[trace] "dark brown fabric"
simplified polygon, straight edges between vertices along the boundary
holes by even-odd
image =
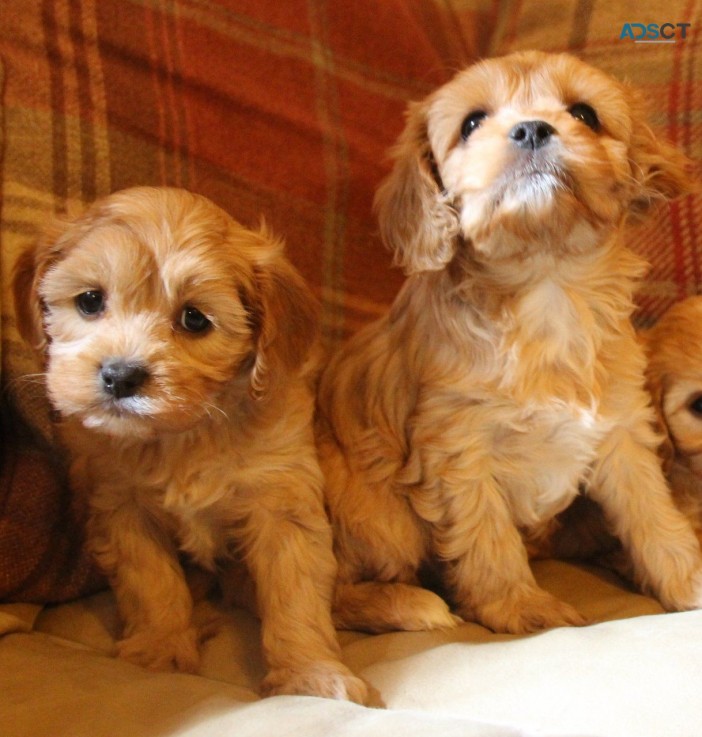
[[[61,464],[41,443],[22,433],[16,434],[17,424],[4,417],[2,427],[2,445],[0,452],[0,600],[43,603],[64,601],[98,590],[106,585],[96,570],[84,548],[83,515],[78,502],[64,482]]]

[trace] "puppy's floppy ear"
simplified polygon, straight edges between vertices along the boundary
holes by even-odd
[[[700,191],[699,185],[692,177],[693,163],[678,149],[668,142],[655,136],[653,132],[645,122],[643,112],[635,113],[630,152],[632,169],[632,173],[637,185],[630,206],[631,213],[635,216],[645,214],[657,201],[674,199],[678,197]],[[643,105],[632,92],[633,108],[640,111]]]
[[[408,273],[441,269],[451,260],[455,249],[455,240],[458,233],[458,215],[450,205],[448,193],[444,189],[428,137],[427,118],[429,102],[411,104],[408,110],[406,126],[393,152],[394,167],[377,191],[375,205],[384,242],[394,253],[396,263]]]
[[[60,257],[63,251],[58,243],[68,227],[67,223],[58,221],[49,227],[35,243],[21,254],[15,265],[12,284],[17,328],[22,338],[38,352],[43,352],[47,345],[47,337],[43,325],[44,307],[39,292],[41,281],[48,270]]]
[[[249,308],[255,343],[255,358],[251,376],[251,394],[256,398],[262,397],[273,381],[277,381],[281,374],[290,373],[301,367],[319,338],[319,305],[302,277],[284,256],[282,244],[272,242],[264,230],[262,234],[267,239],[268,245],[260,250],[254,270],[254,294],[249,297],[250,303]]]
[[[663,367],[655,354],[656,348],[656,342],[653,336],[655,328],[639,332],[639,338],[644,348],[647,357],[646,386],[651,397],[656,419],[656,429],[662,437],[658,452],[663,464],[663,469],[666,474],[669,472],[675,456],[675,446],[665,416],[664,407],[665,373]]]

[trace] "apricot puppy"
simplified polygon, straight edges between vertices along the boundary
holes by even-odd
[[[316,303],[299,275],[284,258],[282,246],[265,232],[248,231],[203,197],[177,189],[134,188],[100,200],[75,221],[59,224],[20,259],[14,280],[17,316],[21,333],[45,358],[48,396],[61,417],[60,434],[70,454],[72,486],[89,497],[89,545],[114,590],[125,629],[117,655],[149,668],[194,671],[198,668],[198,637],[191,621],[192,603],[179,560],[181,554],[210,571],[226,573],[243,565],[254,581],[268,672],[262,686],[263,694],[310,694],[366,702],[369,689],[340,662],[340,650],[331,619],[331,596],[336,569],[322,496],[322,480],[312,434],[313,382],[317,372]]]
[[[702,296],[693,296],[673,305],[654,327],[642,334],[648,359],[647,380],[665,435],[662,451],[664,466],[677,505],[688,517],[699,539],[702,540]]]
[[[524,52],[475,64],[409,110],[407,124],[394,153],[394,168],[376,195],[381,233],[409,277],[387,315],[357,334],[333,359],[323,374],[319,395],[319,443],[340,571],[334,610],[338,625],[374,630],[452,626],[456,620],[442,599],[417,585],[425,568],[436,568],[455,613],[500,632],[520,632],[585,622],[576,610],[538,587],[529,567],[524,540],[537,539],[551,520],[571,503],[582,486],[604,510],[612,529],[632,557],[638,583],[673,611],[702,606],[702,558],[689,521],[674,507],[657,455],[652,406],[644,387],[645,358],[630,323],[633,289],[645,266],[625,245],[621,227],[627,219],[644,215],[652,203],[688,192],[685,157],[651,134],[632,90],[569,55]]]

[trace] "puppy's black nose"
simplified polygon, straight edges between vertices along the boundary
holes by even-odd
[[[509,133],[509,137],[519,148],[536,150],[547,144],[551,136],[556,132],[555,128],[546,122],[541,120],[521,122],[514,126]]]
[[[104,390],[116,399],[134,396],[149,376],[147,369],[140,363],[130,362],[120,359],[111,359],[104,362],[100,370],[100,377]]]

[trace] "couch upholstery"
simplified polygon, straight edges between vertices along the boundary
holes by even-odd
[[[702,614],[661,615],[658,603],[634,593],[606,572],[550,560],[534,566],[542,583],[602,623],[582,630],[559,630],[527,638],[498,637],[471,623],[445,634],[341,635],[347,661],[381,689],[390,709],[383,713],[314,699],[255,700],[262,667],[255,619],[242,612],[221,612],[205,601],[198,615],[224,617],[221,633],[207,644],[201,676],[152,675],[106,657],[117,631],[113,600],[83,551],[80,514],[71,506],[40,380],[21,378],[42,370],[17,337],[8,288],[16,255],[50,217],[76,211],[97,196],[134,184],[181,185],[208,196],[247,225],[264,218],[287,241],[288,253],[322,300],[324,335],[328,349],[386,309],[403,278],[380,243],[372,210],[373,191],[388,168],[386,153],[401,129],[406,101],[420,98],[474,58],[528,48],[570,52],[639,86],[650,104],[652,125],[696,159],[702,154],[702,62],[696,35],[702,7],[693,1],[673,10],[660,0],[606,4],[592,0],[291,0],[284,2],[235,0],[4,0],[0,4],[0,277],[2,286],[1,365],[3,415],[0,482],[0,634],[0,731],[2,735],[210,735],[230,728],[238,734],[504,734],[693,735],[702,714],[689,686],[701,676]],[[702,199],[697,195],[675,203],[631,238],[653,267],[641,290],[637,320],[651,322],[672,302],[698,290],[702,265],[697,245]],[[619,37],[624,22],[690,22],[687,37],[672,44],[639,44]]]

